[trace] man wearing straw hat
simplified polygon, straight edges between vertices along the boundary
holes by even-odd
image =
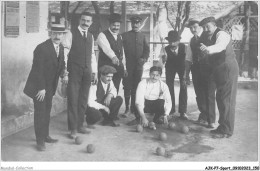
[[[49,134],[49,130],[50,114],[52,106],[52,99],[56,91],[58,83],[59,77],[63,77],[65,67],[64,56],[64,48],[61,43],[65,32],[67,32],[64,25],[57,23],[51,24],[50,35],[51,38],[42,43],[38,45],[34,51],[33,58],[33,62],[32,67],[30,72],[24,89],[24,93],[28,96],[33,99],[34,105],[34,126],[36,138],[37,146],[38,151],[46,151],[45,143],[55,143],[59,140],[51,138]]]

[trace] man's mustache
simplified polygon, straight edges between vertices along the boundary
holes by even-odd
[[[55,38],[53,39],[59,41],[61,39]]]
[[[84,26],[89,27],[89,25],[83,24],[81,25]]]

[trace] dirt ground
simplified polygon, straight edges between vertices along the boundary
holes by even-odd
[[[154,161],[174,162],[187,161],[192,162],[196,161],[217,162],[215,161],[223,162],[232,161],[236,162],[245,161],[249,162],[258,161],[258,91],[250,89],[239,89],[237,97],[235,128],[233,137],[222,139],[213,139],[209,132],[211,130],[203,126],[195,124],[194,121],[197,120],[199,112],[196,104],[194,91],[192,85],[188,89],[188,115],[191,120],[182,122],[189,127],[190,131],[186,134],[180,133],[177,129],[171,130],[164,126],[158,127],[156,130],[146,129],[141,133],[136,132],[136,126],[127,126],[126,123],[134,118],[133,116],[117,121],[122,125],[118,128],[103,126],[97,123],[96,129],[92,129],[90,134],[84,135],[80,135],[84,140],[81,145],[76,145],[75,142],[67,137],[67,116],[66,112],[61,113],[51,119],[50,128],[50,135],[55,138],[59,138],[59,142],[55,144],[46,144],[47,150],[43,152],[37,152],[35,138],[33,126],[15,134],[2,139],[1,148],[2,161],[117,161]],[[172,153],[172,156],[158,156],[155,152],[157,147],[163,147]],[[87,144],[94,144],[95,148],[95,152],[91,154],[85,152]],[[157,138],[160,132],[165,132],[169,138],[165,141],[161,141]],[[120,113],[124,113],[124,105],[120,108]],[[171,121],[178,122],[177,115]],[[178,96],[179,87],[176,87],[177,93]],[[122,95],[122,90],[118,93]],[[152,119],[151,115],[147,116]]]

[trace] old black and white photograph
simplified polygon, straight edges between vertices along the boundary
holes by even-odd
[[[1,1],[1,170],[153,170],[259,170],[259,124],[258,101],[258,1],[202,1]]]

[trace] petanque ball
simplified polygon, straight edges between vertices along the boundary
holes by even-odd
[[[168,125],[169,129],[174,130],[176,125],[175,124],[174,122],[170,122]]]
[[[75,139],[75,143],[78,145],[82,144],[83,140],[83,138],[79,136],[78,135]]]
[[[185,134],[187,134],[189,132],[189,128],[186,126],[182,126],[181,128],[181,132]]]
[[[143,130],[143,129],[142,125],[140,125],[138,124],[136,128],[137,132],[142,132]]]
[[[170,158],[173,156],[173,152],[169,151],[166,150],[165,153],[165,157]]]
[[[160,156],[164,156],[165,154],[165,149],[162,147],[157,147],[156,152],[157,155]]]
[[[156,126],[154,122],[149,122],[148,126],[149,126],[150,129],[152,129],[156,130]]]
[[[162,141],[168,140],[167,139],[167,134],[163,132],[162,131],[159,135],[159,139]]]
[[[93,144],[88,144],[86,148],[87,152],[89,153],[93,153],[95,150],[95,148]]]

